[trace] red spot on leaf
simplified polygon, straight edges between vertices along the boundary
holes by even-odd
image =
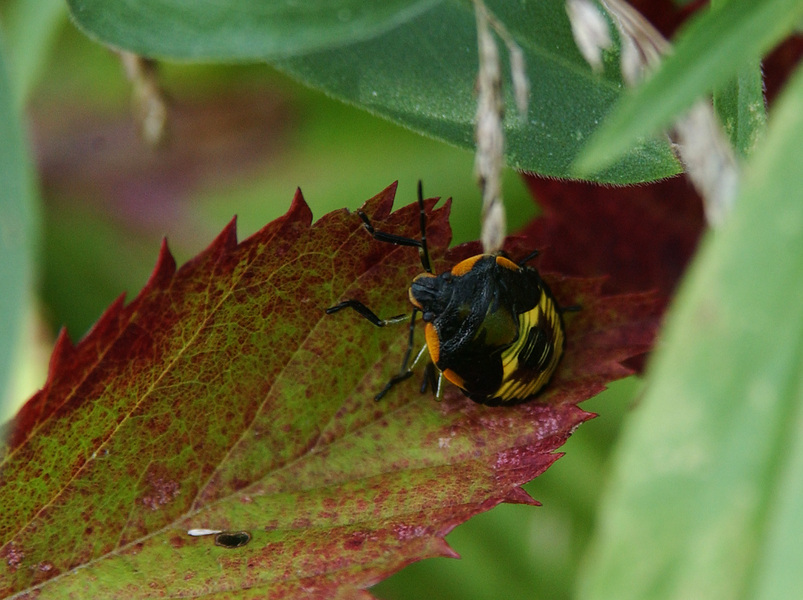
[[[359,550],[364,544],[368,535],[362,532],[355,532],[348,537],[343,543],[344,549],[350,551]]]
[[[15,570],[19,567],[25,557],[25,553],[17,547],[15,543],[11,542],[4,548],[0,552],[0,557],[4,558],[9,567]]]
[[[40,571],[44,573],[48,573],[52,571],[53,571],[54,567],[53,563],[49,561],[44,561],[39,563],[38,562],[37,569]]]
[[[413,539],[431,535],[431,528],[424,525],[418,525],[398,524],[393,527],[394,533],[398,540],[403,541],[408,541]]]
[[[149,475],[148,480],[149,486],[146,494],[142,496],[141,503],[152,510],[157,510],[170,503],[180,494],[180,485],[177,481],[165,479],[161,477]]]

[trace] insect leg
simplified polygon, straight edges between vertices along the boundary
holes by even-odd
[[[427,349],[425,344],[417,355],[412,364],[410,364],[410,359],[414,342],[415,323],[418,309],[414,308],[410,321],[407,349],[405,353],[401,368],[398,374],[392,377],[374,398],[377,402],[398,383],[405,380],[411,376],[413,372],[412,370],[419,362]]]
[[[419,255],[422,265],[426,272],[432,273],[426,237],[426,215],[423,200],[422,182],[419,179],[418,186],[418,192],[419,214],[421,234],[421,239],[419,240],[376,230],[367,215],[359,209],[357,213],[363,222],[366,229],[371,236],[375,239],[385,242],[403,246],[416,247],[419,251]]]
[[[401,322],[407,318],[406,314],[399,315],[385,319],[381,319],[372,311],[360,301],[351,299],[344,301],[326,309],[326,314],[332,314],[346,308],[351,308],[375,325],[382,328],[386,325]]]
[[[441,402],[443,398],[443,388],[442,384],[443,380],[443,374],[431,361],[427,365],[424,377],[421,384],[420,393],[424,393],[430,387],[437,402]],[[422,350],[422,354],[426,347],[426,345]]]
[[[431,388],[433,395],[436,391],[437,385],[437,377],[435,365],[431,362],[428,362],[425,369],[424,376],[421,381],[420,392],[422,394],[426,392],[427,388]]]
[[[435,397],[437,402],[442,402],[444,393],[443,386],[443,381],[444,377],[442,371],[438,371],[437,388],[435,393]]]
[[[416,247],[420,248],[423,243],[419,240],[376,230],[365,213],[358,209],[357,213],[363,221],[365,228],[371,236],[380,241],[391,243],[397,245]]]

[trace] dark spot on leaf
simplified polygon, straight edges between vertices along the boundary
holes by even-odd
[[[224,532],[218,533],[215,537],[215,545],[231,549],[244,546],[251,541],[251,534],[245,531],[236,531],[234,532]]]
[[[366,538],[365,534],[360,532],[356,532],[343,542],[343,546],[345,550],[358,550],[362,547],[364,543]]]

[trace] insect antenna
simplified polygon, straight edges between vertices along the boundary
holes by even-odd
[[[540,254],[539,250],[534,250],[529,254],[522,259],[517,262],[516,264],[521,267],[535,258]]]
[[[421,243],[419,247],[419,254],[422,265],[427,273],[432,273],[432,272],[426,236],[426,217],[423,199],[423,188],[422,181],[419,179],[417,188],[418,194],[418,200],[420,212]]]

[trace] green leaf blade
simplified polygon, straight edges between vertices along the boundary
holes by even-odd
[[[742,158],[749,158],[765,131],[767,118],[764,95],[764,84],[760,64],[752,64],[741,69],[735,78],[716,90],[713,95],[714,108],[730,140],[732,146]]]
[[[429,12],[397,28],[390,35],[326,53],[318,53],[276,62],[277,67],[311,86],[415,130],[468,149],[473,149],[477,60],[475,20],[470,4],[451,0],[434,7]],[[570,177],[573,160],[625,88],[617,77],[596,77],[576,49],[562,2],[527,2],[520,5],[491,2],[490,6],[524,52],[532,92],[527,119],[521,120],[515,112],[506,53],[502,52],[506,107],[505,127],[507,164],[515,168],[557,177]],[[612,167],[594,175],[597,181],[622,184],[663,178],[680,172],[677,162],[665,141],[651,140],[634,148]]]
[[[803,99],[803,71],[799,70],[771,117],[767,139],[755,155],[730,222],[720,231],[710,234],[676,302],[676,312],[667,325],[664,348],[655,356],[649,389],[620,446],[614,482],[603,508],[602,520],[581,587],[581,599],[606,599],[702,597],[713,599],[748,598],[782,598],[803,588],[800,570],[788,569],[792,556],[799,556],[802,517],[799,502],[801,451],[800,436],[803,390],[800,367],[803,353],[803,207],[800,203],[803,120],[799,108]]]
[[[358,0],[318,0],[307,2],[236,0],[222,3],[211,0],[146,0],[138,3],[125,0],[69,0],[71,12],[78,25],[89,35],[109,45],[150,57],[186,60],[245,61],[294,55],[332,47],[374,36],[423,11],[440,0],[396,0],[367,4]]]
[[[793,30],[795,24],[803,15],[803,2],[799,0],[731,0],[723,5],[700,13],[678,36],[672,53],[666,57],[656,72],[630,94],[624,96],[578,160],[576,167],[577,173],[591,173],[605,167],[641,139],[654,135],[662,128],[669,126],[673,119],[698,99],[723,85],[749,63],[754,62]]]

